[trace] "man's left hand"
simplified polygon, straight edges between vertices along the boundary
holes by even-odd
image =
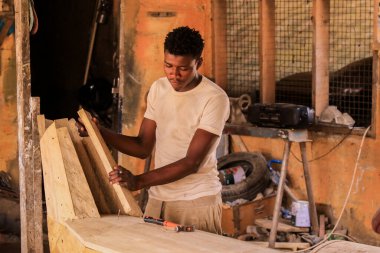
[[[134,191],[139,189],[137,185],[137,180],[136,176],[132,174],[129,170],[126,169],[121,166],[115,166],[111,172],[109,172],[109,182],[112,184],[118,184],[125,187],[130,190]]]

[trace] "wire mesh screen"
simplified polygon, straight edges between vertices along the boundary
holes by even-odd
[[[276,61],[275,65],[276,69],[276,102],[291,103],[311,106],[312,72],[312,22],[311,18],[312,8],[312,0],[303,1],[297,0],[275,0],[275,25]]]
[[[335,0],[330,2],[330,57],[329,61],[330,69],[330,94],[329,101],[330,105],[336,105],[339,110],[343,113],[347,113],[356,121],[355,126],[367,126],[371,124],[372,92],[372,52],[371,48],[373,19],[373,0],[357,0],[345,1]]]
[[[227,92],[230,97],[237,97],[245,93],[250,94],[253,99],[257,101],[259,86],[259,51],[258,47],[259,33],[259,22],[258,15],[259,11],[258,0],[227,0],[226,32],[227,48],[227,77],[228,83],[227,88]]]

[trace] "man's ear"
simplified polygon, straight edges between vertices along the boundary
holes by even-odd
[[[196,68],[199,69],[201,66],[203,62],[203,58],[201,56],[197,61],[197,63],[195,64],[197,64]]]

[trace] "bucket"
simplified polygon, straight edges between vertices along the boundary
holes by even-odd
[[[225,185],[236,184],[246,179],[245,171],[244,170],[241,166],[236,166],[234,167],[233,167],[225,169],[219,171],[219,176],[220,180],[224,186]]]
[[[292,223],[297,227],[310,227],[310,223],[309,206],[309,202],[307,201],[294,201],[292,204],[291,208],[292,218]]]

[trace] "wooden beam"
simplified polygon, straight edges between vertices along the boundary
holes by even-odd
[[[41,152],[43,167],[44,181],[44,185],[46,197],[47,215],[55,220],[62,222],[67,219],[74,219],[76,218],[74,209],[70,194],[69,187],[67,180],[59,142],[55,123],[53,123],[45,132],[41,140]]]
[[[228,84],[227,75],[227,52],[226,29],[226,0],[216,0],[212,6],[213,28],[213,45],[214,43],[213,50],[214,50],[213,55],[213,66],[215,81],[218,85],[224,89],[226,89]]]
[[[260,97],[260,101],[263,103],[275,103],[275,79],[276,81],[275,62],[276,49],[275,40],[275,1],[271,0],[260,0],[259,10],[260,32]]]
[[[67,127],[57,128],[57,135],[60,147],[61,154],[62,158],[62,162],[64,166],[66,177],[73,206],[74,213],[76,218],[93,218],[100,217],[93,197],[91,191],[89,187],[81,165],[76,152]]]
[[[113,187],[109,182],[109,177],[103,164],[98,154],[94,145],[89,137],[84,137],[82,141],[89,158],[93,171],[94,176],[98,179],[98,189],[106,198],[106,203],[102,204],[100,211],[103,214],[117,214],[122,208],[121,203]],[[94,195],[97,193],[93,190]]]
[[[303,233],[307,233],[309,232],[309,228],[297,227],[293,226],[280,222],[278,224],[277,231],[282,232],[288,232]],[[267,229],[271,229],[273,222],[272,220],[264,219],[256,219],[255,222],[256,225],[263,228]]]
[[[95,217],[100,217],[89,187],[86,180],[72,141],[67,128],[63,127],[57,129],[54,122],[46,131],[41,140],[41,152],[43,164],[45,193],[47,193],[47,200],[48,216],[58,221],[62,222],[68,219]]]
[[[378,21],[380,14],[380,5],[379,7],[380,1],[378,0],[374,0],[373,27],[373,58],[372,77],[373,81],[372,82],[372,118],[370,134],[374,137],[380,134],[380,117],[377,115],[380,115],[380,63],[379,65],[380,57],[380,25]]]
[[[18,153],[19,171],[20,203],[21,246],[21,252],[42,252],[42,248],[35,246],[40,244],[36,242],[36,235],[34,214],[33,169],[33,140],[32,133],[33,129],[32,124],[32,113],[30,105],[31,89],[30,62],[29,16],[29,0],[14,0],[15,14],[15,29],[16,58],[17,100],[18,126]]]
[[[34,231],[34,246],[35,252],[43,252],[43,220],[42,197],[42,165],[40,148],[39,137],[39,130],[37,121],[37,117],[40,112],[40,99],[37,97],[33,97],[30,102],[31,106],[32,114],[32,127],[33,149],[33,180],[32,189],[33,197],[33,204],[32,211],[33,209]]]
[[[100,158],[102,162],[107,173],[113,170],[113,168],[117,165],[110,152],[97,127],[92,120],[91,114],[82,109],[78,111],[79,118],[81,118]],[[121,212],[127,214],[134,216],[142,216],[141,210],[136,201],[129,190],[114,183],[113,187],[122,205]]]
[[[313,108],[315,108],[315,113],[318,118],[323,111],[329,104],[329,22],[330,16],[329,12],[330,6],[330,0],[313,0],[313,24],[314,28],[313,35],[313,54],[312,71],[313,75],[312,80],[312,100]]]
[[[92,159],[90,160],[89,156],[84,146],[82,137],[79,136],[77,129],[75,126],[75,120],[71,119],[68,123],[68,128],[70,136],[72,140],[80,162],[82,166],[84,174],[86,177],[88,184],[90,188],[99,212],[101,214],[110,214],[112,213],[107,202],[108,202],[109,196],[106,195],[105,191],[103,191],[96,172],[94,167],[90,165],[92,165]],[[108,181],[107,183],[108,187],[109,185]]]

